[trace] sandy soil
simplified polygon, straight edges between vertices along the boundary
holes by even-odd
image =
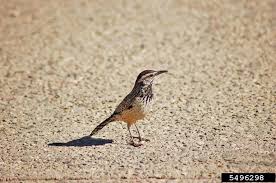
[[[276,59],[275,48],[275,0],[229,1],[190,1],[186,0],[170,1],[113,1],[33,0],[2,0],[0,7],[0,180],[43,181],[67,180],[103,182],[107,180],[137,182],[141,181],[156,182],[163,180],[173,180],[177,182],[219,180],[221,172],[276,172],[275,82]],[[119,122],[112,124],[103,130],[93,139],[86,137],[96,125],[108,116],[122,99],[131,89],[138,73],[145,69],[168,69],[171,73],[160,77],[155,86],[156,100],[151,114],[138,124],[143,135],[152,140],[137,148],[127,145],[129,138],[125,124]]]

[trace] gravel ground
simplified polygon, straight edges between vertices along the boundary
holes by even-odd
[[[108,1],[38,0],[2,0],[0,7],[0,151],[0,180],[23,181],[57,181],[118,182],[122,181],[137,182],[163,182],[170,180],[174,182],[219,181],[220,172],[276,172],[276,128],[275,95],[276,91],[275,14],[276,3],[272,0],[228,1],[213,1],[188,0],[166,1],[161,0],[145,1],[130,1],[112,0]],[[96,125],[110,115],[116,106],[131,89],[138,74],[145,69],[167,69],[170,73],[159,77],[154,87],[156,99],[151,114],[138,124],[143,135],[152,140],[137,148],[127,145],[129,139],[126,125],[119,122],[111,124],[105,128],[94,138],[86,137]]]

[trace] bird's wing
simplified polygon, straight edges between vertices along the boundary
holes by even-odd
[[[116,108],[113,114],[115,114],[113,115],[119,114],[124,111],[129,109],[133,107],[132,106],[134,102],[134,101],[138,95],[138,93],[137,92],[133,92],[133,91],[127,95],[123,100]]]

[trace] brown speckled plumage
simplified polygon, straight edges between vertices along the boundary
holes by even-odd
[[[144,118],[147,112],[147,107],[148,103],[152,101],[153,98],[152,85],[154,77],[162,73],[168,72],[166,71],[161,71],[145,70],[139,74],[137,78],[134,86],[132,90],[123,100],[116,108],[113,114],[108,118],[101,123],[94,129],[90,135],[91,136],[95,135],[101,129],[108,124],[113,121],[123,121],[127,123],[128,129],[132,140],[131,143],[132,145],[137,146],[141,144],[135,144],[133,140],[133,138],[130,131],[130,126],[140,120]],[[138,130],[137,126],[135,125],[138,133],[139,135],[139,140],[141,141],[142,139]]]

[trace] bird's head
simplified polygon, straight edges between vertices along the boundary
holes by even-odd
[[[145,70],[141,72],[138,76],[135,83],[137,86],[137,84],[146,85],[151,85],[155,77],[160,74],[168,72],[167,70],[153,71],[155,70]]]

